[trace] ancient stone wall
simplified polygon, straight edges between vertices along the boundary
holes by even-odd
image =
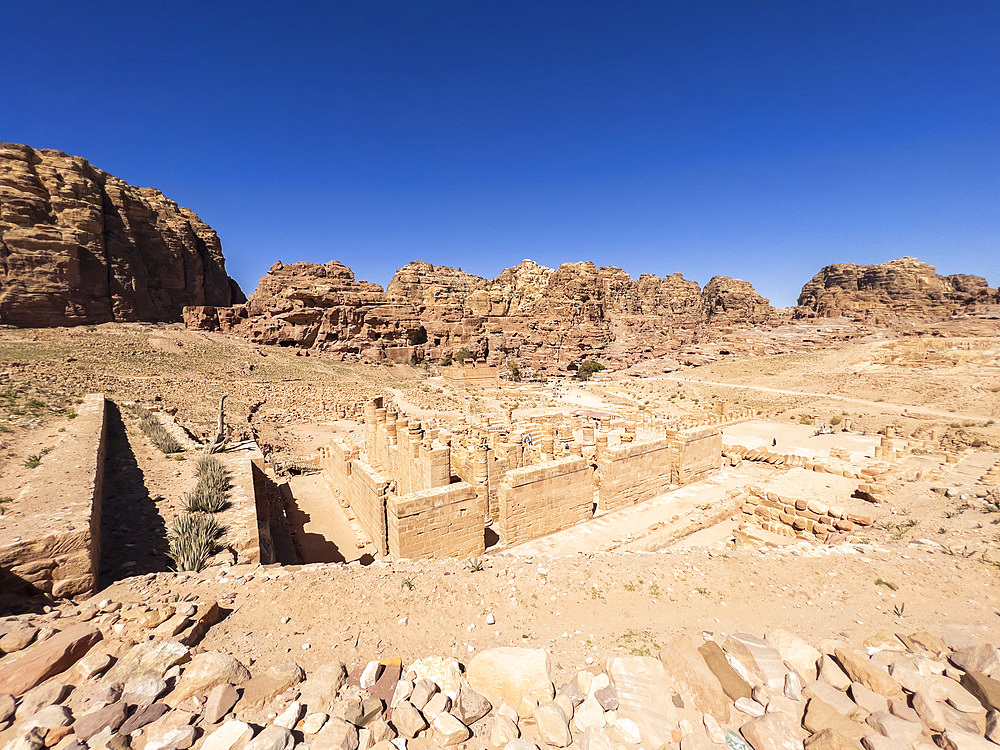
[[[684,484],[699,478],[705,474],[721,467],[722,445],[722,436],[718,426],[708,426],[667,432],[667,437],[671,444],[672,460],[672,483],[677,484]]]
[[[484,533],[486,502],[471,485],[463,482],[412,493],[401,497],[389,494],[386,511],[389,555],[392,559],[430,557],[454,557],[465,558],[482,554],[485,549]]]
[[[401,495],[450,484],[452,475],[449,447],[436,441],[436,434],[426,433],[419,421],[410,421],[406,416],[381,406],[382,399],[374,399],[369,419],[365,421],[368,462],[374,467],[396,480],[396,493]]]
[[[656,497],[667,490],[671,482],[674,467],[672,459],[675,454],[669,439],[662,439],[648,442],[627,443],[611,447],[604,447],[598,452],[596,478],[599,496],[598,506],[601,511],[611,511]]]
[[[376,546],[380,554],[387,555],[386,516],[386,498],[389,493],[390,480],[380,474],[360,458],[357,448],[334,438],[329,445],[320,450],[320,463],[340,501],[352,509],[361,528]]]
[[[580,522],[592,516],[594,495],[593,470],[583,457],[569,457],[544,465],[511,470],[505,475],[499,491],[498,514],[495,519],[501,543],[511,545],[553,532]]]
[[[60,442],[33,472],[29,482],[0,522],[0,593],[32,595],[44,594],[59,597],[73,597],[93,593],[96,588],[100,562],[101,509],[106,443],[106,403],[103,394],[89,394],[78,409],[78,416],[67,426]],[[44,509],[45,524],[39,525],[40,509]]]
[[[499,367],[488,365],[484,362],[467,362],[461,365],[455,364],[441,368],[441,374],[445,381],[454,386],[477,387],[499,387]]]
[[[233,451],[217,455],[229,471],[231,484],[230,503],[218,516],[226,531],[225,542],[237,555],[237,563],[257,563],[268,564],[276,561],[270,529],[270,508],[267,498],[262,455],[258,448],[251,451]]]

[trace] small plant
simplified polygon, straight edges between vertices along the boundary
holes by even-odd
[[[472,358],[472,354],[467,348],[462,348],[453,355],[453,359],[460,364],[464,364],[465,361]]]
[[[187,513],[176,517],[171,529],[168,554],[179,570],[196,572],[201,570],[211,555],[215,552],[217,540],[222,532],[222,526],[210,515],[195,513]]]
[[[482,571],[484,568],[484,563],[482,559],[478,557],[473,557],[468,559],[466,564],[469,570],[474,573]]]
[[[9,503],[13,502],[13,498],[9,496],[0,497],[0,516],[4,515],[5,511],[4,506]]]
[[[875,580],[875,585],[879,586],[883,586],[893,591],[896,591],[900,588],[897,584],[887,581],[881,578]]]
[[[227,503],[227,497],[230,486],[230,480],[228,472],[223,463],[215,455],[202,455],[196,463],[195,470],[198,481],[194,489],[185,495],[185,507],[190,512],[203,512],[214,513],[223,510]]]
[[[412,578],[407,577],[402,580],[401,584],[401,588],[406,588],[407,590],[411,591],[415,588],[415,584]]]
[[[799,420],[799,424],[804,425],[812,425],[812,420],[807,416],[801,416]]]
[[[893,614],[902,619],[905,615],[905,603],[901,603],[893,606]]]
[[[696,587],[695,590],[698,593],[704,596],[709,596],[709,591],[707,588],[703,587]]]
[[[601,599],[603,601],[604,597],[602,593],[601,590],[596,587],[592,587],[591,592],[591,598],[594,600]]]
[[[508,374],[511,380],[517,382],[521,381],[521,373],[520,368],[518,363],[514,361],[507,362]]]
[[[453,363],[453,359],[451,355],[448,355],[441,360],[441,366],[451,366]]]
[[[831,426],[835,426],[839,425],[842,421],[842,417],[834,415],[830,419],[830,424]]]
[[[50,447],[42,449],[39,453],[29,455],[24,462],[24,467],[31,469],[37,468],[41,463],[43,458],[54,449]]]
[[[140,429],[162,453],[168,454],[180,452],[184,449],[179,442],[163,425],[152,412],[139,405],[132,405],[126,408],[134,416],[138,418]]]

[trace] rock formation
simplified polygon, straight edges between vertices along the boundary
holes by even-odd
[[[236,283],[227,276],[219,236],[190,210],[179,206],[154,188],[136,188],[90,164],[87,160],[53,150],[37,150],[24,145],[0,143],[0,322],[22,326],[48,326],[89,324],[113,321],[178,321],[185,305],[227,306],[246,300]]]
[[[901,319],[942,320],[967,310],[976,303],[1000,303],[1000,294],[981,277],[963,274],[940,276],[934,267],[909,256],[882,264],[862,265],[843,263],[826,266],[803,287],[798,302],[797,316],[836,317],[842,315],[871,322],[883,323]]]
[[[756,325],[774,315],[774,309],[746,282],[716,276],[703,292],[697,283],[676,274],[663,278],[645,274],[634,280],[622,268],[598,267],[591,262],[567,263],[553,270],[526,259],[490,281],[454,268],[415,262],[399,269],[384,292],[378,285],[355,281],[352,271],[340,263],[275,265],[262,280],[248,305],[225,308],[190,307],[184,317],[190,327],[231,331],[260,343],[312,347],[345,358],[415,362],[425,358],[439,359],[463,349],[496,363],[509,358],[537,370],[567,370],[590,357],[623,364],[662,354],[691,339],[706,326]]]

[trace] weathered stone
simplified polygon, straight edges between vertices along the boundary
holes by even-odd
[[[299,701],[311,711],[325,711],[335,698],[344,684],[347,676],[344,664],[338,661],[332,661],[324,664],[311,672],[305,682],[301,684],[300,689]]]
[[[171,667],[188,662],[190,651],[188,647],[175,641],[148,641],[137,645],[124,654],[111,668],[104,677],[107,682],[124,684],[134,678],[149,676],[162,678]]]
[[[274,726],[275,725],[292,731],[302,717],[305,708],[297,701],[291,701],[288,705],[273,721]]]
[[[31,716],[15,725],[15,730],[20,734],[25,734],[36,728],[49,730],[72,725],[73,717],[69,709],[61,705],[51,705],[43,708]]]
[[[458,745],[468,739],[472,734],[468,727],[451,714],[442,712],[434,715],[431,719],[431,727],[434,731],[437,742],[444,746]]]
[[[885,711],[881,711],[871,714],[867,719],[867,723],[875,729],[882,735],[900,743],[906,744],[916,741],[923,731],[920,724],[904,720]]]
[[[156,738],[151,738],[146,744],[144,750],[184,750],[192,746],[196,738],[196,729],[192,726],[188,725],[175,728],[163,734]]]
[[[304,719],[301,730],[304,735],[311,735],[316,734],[321,731],[329,718],[326,713],[318,712],[307,714]]]
[[[483,718],[492,710],[492,705],[486,697],[480,694],[467,685],[463,685],[460,689],[453,713],[466,725],[471,725]]]
[[[752,689],[748,682],[729,664],[721,647],[713,641],[706,641],[698,649],[709,668],[721,685],[723,690],[730,699],[734,701],[743,697],[752,698]]]
[[[583,734],[580,743],[581,750],[613,750],[614,746],[606,730],[603,726],[590,726]]]
[[[125,702],[121,701],[82,716],[73,723],[73,731],[79,740],[85,742],[105,728],[116,730],[123,724],[126,718],[128,707]]]
[[[840,691],[846,691],[849,687],[851,683],[851,679],[829,655],[823,655],[819,664],[819,679]]]
[[[778,651],[769,645],[763,640],[752,635],[737,633],[728,637],[725,644],[725,650],[741,663],[745,665],[771,690],[775,692],[782,692],[784,685],[784,681],[787,670]]]
[[[424,678],[420,678],[415,683],[409,697],[410,704],[422,711],[427,704],[438,691],[437,685],[433,682]]]
[[[300,683],[304,678],[304,672],[295,662],[283,662],[269,667],[262,673],[254,676],[245,684],[240,702],[240,709],[260,706],[291,687]],[[243,684],[234,680],[227,680],[235,684]]]
[[[104,650],[99,647],[92,649],[74,666],[74,670],[81,680],[87,680],[100,675],[110,667],[114,660],[112,656]]]
[[[572,719],[572,723],[575,728],[581,732],[585,732],[589,727],[596,726],[604,726],[606,722],[605,715],[605,710],[598,701],[595,694],[587,698],[575,711]]]
[[[148,675],[143,677],[135,678],[124,684],[122,695],[122,700],[127,703],[142,707],[152,704],[166,692],[168,688],[166,681],[158,677]]]
[[[771,713],[750,720],[740,727],[740,733],[755,750],[801,750],[802,742],[798,737],[797,729],[794,725],[791,718],[781,713]]]
[[[853,700],[857,705],[868,713],[884,712],[889,710],[889,705],[888,701],[884,696],[874,692],[859,683],[852,683],[848,693]]]
[[[627,719],[635,724],[644,744],[656,747],[672,741],[672,732],[676,725],[676,709],[671,699],[672,684],[661,661],[650,657],[629,656],[609,658],[605,670],[616,690],[619,701],[617,729],[621,730],[620,724]]]
[[[436,693],[425,705],[422,710],[425,715],[432,716],[438,713],[443,713],[451,710],[451,699],[446,695],[442,693]]]
[[[9,694],[0,694],[0,725],[15,715],[15,701],[13,696]]]
[[[292,750],[295,745],[295,740],[291,732],[285,728],[271,725],[267,727],[246,745],[246,750]]]
[[[503,747],[503,750],[539,750],[538,746],[528,741],[518,738],[508,741]]]
[[[890,676],[888,672],[867,658],[863,653],[837,646],[835,653],[837,660],[852,681],[858,682],[873,691],[888,698],[900,695],[902,690],[898,682]]]
[[[1000,681],[974,671],[968,671],[961,677],[961,685],[970,693],[977,698],[986,710],[1000,710]]]
[[[673,681],[676,688],[683,695],[690,696],[699,710],[711,714],[723,723],[729,723],[730,703],[720,683],[692,642],[685,635],[677,635],[668,642],[665,648],[660,651],[659,657]]]
[[[805,687],[802,692],[803,696],[807,698],[818,698],[845,716],[855,716],[859,710],[859,706],[845,693],[841,692],[824,682],[818,681]]]
[[[942,747],[946,750],[995,750],[996,746],[988,740],[977,735],[952,729],[944,730],[942,737]]]
[[[483,650],[476,654],[468,665],[467,674],[469,685],[493,703],[506,702],[517,710],[519,716],[526,718],[532,716],[535,709],[540,703],[551,701],[555,694],[550,674],[550,659],[543,650],[506,647]]]
[[[816,733],[828,729],[852,741],[858,742],[871,731],[863,725],[856,722],[849,718],[818,698],[811,698],[807,703],[802,725],[811,732]]]
[[[957,650],[950,655],[949,660],[957,666],[964,670],[986,674],[990,674],[1000,669],[1000,650],[992,644],[979,644],[979,645]]]
[[[408,671],[413,672],[418,680],[423,679],[428,680],[434,684],[454,701],[462,684],[460,666],[456,658],[432,656],[417,660],[408,666]]]
[[[232,710],[239,698],[239,692],[232,684],[224,683],[212,688],[207,697],[204,708],[203,716],[206,723],[211,724],[218,723]]]
[[[23,718],[32,715],[42,708],[46,706],[61,702],[70,691],[69,685],[56,681],[49,681],[33,688],[23,695],[16,711],[17,718]]]
[[[331,717],[321,731],[309,739],[310,750],[356,750],[359,746],[359,732],[355,726],[338,718]]]
[[[122,735],[127,735],[136,730],[144,727],[158,720],[168,712],[169,708],[166,704],[160,703],[155,703],[138,710],[123,723],[119,729]]]
[[[410,739],[414,738],[422,731],[428,727],[427,721],[419,710],[407,700],[402,700],[392,711],[391,722],[400,736]]]
[[[823,654],[801,638],[786,630],[776,629],[769,633],[766,640],[778,651],[782,659],[807,680],[812,680],[817,677],[819,661]]]
[[[520,738],[520,733],[517,724],[512,720],[506,716],[498,715],[494,719],[489,731],[489,741],[492,746],[497,747],[505,747],[510,741]]]
[[[380,718],[376,718],[365,727],[370,736],[371,740],[376,744],[387,741],[391,742],[397,739],[397,733],[387,722]]]
[[[858,750],[859,746],[857,742],[852,741],[836,733],[829,729],[825,729],[812,735],[805,740],[804,744],[805,750]]]
[[[993,710],[988,712],[985,730],[985,737],[996,744],[1000,745],[1000,712]]]
[[[375,681],[369,689],[369,693],[371,697],[378,699],[388,704],[393,696],[398,681],[401,675],[401,660],[398,658],[384,659],[380,662],[380,670]]]
[[[48,639],[16,653],[16,655],[5,659],[0,667],[0,694],[7,693],[19,697],[45,680],[70,668],[102,637],[100,630],[89,624],[77,624],[69,627]]]
[[[612,685],[608,685],[593,691],[593,697],[605,711],[617,710],[619,704],[617,694]]]
[[[38,631],[38,628],[27,623],[21,622],[16,622],[8,628],[0,639],[0,652],[11,653],[19,651],[27,647],[35,638]]]
[[[253,737],[253,728],[248,724],[235,720],[228,720],[217,729],[206,737],[201,747],[202,750],[242,750]]]
[[[734,704],[737,710],[751,717],[758,717],[763,716],[766,710],[764,705],[753,699],[739,698]]]
[[[547,744],[556,747],[565,747],[569,745],[572,739],[569,727],[569,719],[561,707],[553,701],[540,705],[535,711],[534,716],[540,739]]]
[[[383,708],[382,702],[376,699],[368,698],[360,702],[354,702],[348,705],[344,712],[344,719],[360,728],[365,726],[381,715]]]
[[[191,696],[206,696],[216,685],[227,684],[242,685],[250,679],[250,673],[236,658],[221,652],[209,651],[195,655],[183,672],[173,692],[168,697],[165,703],[175,707]]]

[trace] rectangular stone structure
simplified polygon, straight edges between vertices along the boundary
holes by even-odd
[[[73,597],[91,594],[96,590],[101,551],[101,508],[105,461],[107,418],[106,400],[103,394],[88,394],[77,410],[78,416],[68,424],[60,441],[32,472],[28,484],[0,521],[0,593],[31,596],[43,594],[58,597]],[[43,519],[39,518],[41,508],[45,509]]]
[[[400,497],[390,494],[387,499],[386,511],[388,544],[390,558],[452,557],[465,558],[481,555],[485,550],[485,501],[470,484],[462,482],[443,487],[438,487],[413,493]]]
[[[677,430],[669,430],[666,437],[671,441],[672,463],[672,483],[680,485],[695,480],[708,473],[721,467],[722,457],[722,435],[719,427],[714,425]]]
[[[557,531],[592,517],[594,493],[593,469],[583,457],[567,457],[547,464],[511,470],[505,476],[500,487],[496,522],[501,543],[512,545]]]
[[[599,498],[599,510],[612,511],[656,497],[668,489],[672,480],[674,451],[670,439],[660,439],[641,443],[626,443],[612,447],[603,447],[597,454],[597,482]]]

